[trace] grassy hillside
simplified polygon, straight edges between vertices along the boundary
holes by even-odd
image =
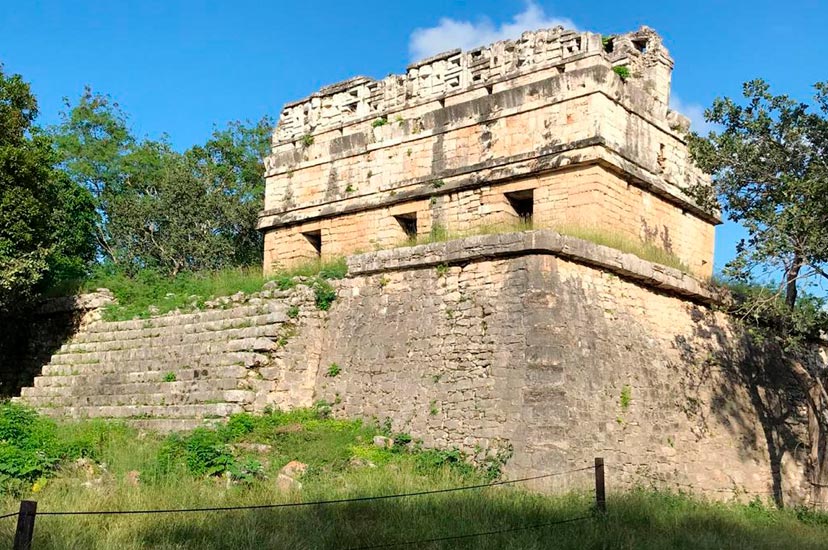
[[[495,461],[478,470],[461,461],[458,453],[421,449],[404,434],[389,434],[379,426],[327,418],[325,407],[288,413],[275,412],[261,416],[237,415],[221,428],[168,437],[133,430],[121,424],[98,421],[58,425],[17,406],[0,406],[0,481],[3,489],[2,512],[15,511],[21,497],[38,500],[38,511],[157,509],[290,503],[403,493],[487,483],[499,474]],[[613,491],[610,465],[608,513],[604,518],[593,515],[591,491],[547,497],[526,491],[520,484],[405,498],[274,509],[166,514],[83,516],[37,516],[35,549],[248,549],[272,548],[313,549],[370,547],[394,542],[453,537],[480,532],[505,531],[482,536],[408,545],[413,548],[539,549],[544,548],[826,548],[828,516],[800,510],[777,510],[761,505],[715,504],[675,494],[644,489],[621,493]],[[302,489],[279,490],[278,470],[292,459],[306,463],[309,469],[298,479]],[[15,519],[0,520],[0,545],[10,548]],[[397,436],[394,449],[377,448],[372,442],[374,435]],[[513,530],[522,527],[548,524],[584,516],[590,519],[540,528]],[[591,471],[570,474],[583,477],[584,487],[589,487]]]

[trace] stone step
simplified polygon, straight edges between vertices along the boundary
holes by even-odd
[[[85,418],[140,419],[146,418],[170,419],[184,419],[225,418],[230,415],[244,411],[244,407],[237,403],[209,403],[206,404],[164,405],[84,406],[50,407],[36,407],[42,413],[52,417]]]
[[[21,397],[30,397],[56,395],[84,395],[91,394],[114,395],[128,395],[132,393],[178,393],[191,391],[224,390],[237,389],[244,379],[240,377],[224,378],[209,378],[185,380],[180,380],[176,377],[175,381],[166,382],[159,378],[142,382],[126,383],[108,383],[106,377],[102,377],[95,383],[82,384],[43,386],[36,386],[21,389]]]
[[[198,313],[119,322],[100,321],[87,326],[83,332],[74,337],[71,344],[84,344],[104,342],[115,340],[130,340],[150,338],[163,333],[182,334],[227,330],[242,324],[258,325],[283,322],[289,319],[286,314],[291,302],[268,300],[259,305],[239,307]],[[294,305],[307,308],[308,304],[298,302]]]
[[[49,364],[44,366],[41,372],[41,377],[56,376],[98,375],[117,373],[154,372],[176,370],[183,370],[188,368],[197,369],[231,366],[239,366],[250,367],[267,363],[268,356],[254,352],[227,352],[219,354],[178,357],[168,357],[163,360],[157,359],[94,363],[67,365],[63,364]]]
[[[220,324],[212,323],[197,326],[193,325],[159,328],[137,331],[139,335],[131,339],[122,333],[97,333],[114,336],[101,341],[82,341],[89,334],[85,333],[77,335],[73,341],[62,346],[55,355],[63,355],[77,353],[87,353],[99,351],[115,351],[140,348],[150,344],[194,344],[233,337],[256,337],[272,333],[275,329],[289,320],[285,313],[272,313],[265,315],[232,319]]]
[[[162,384],[183,385],[204,380],[207,384],[220,384],[224,380],[235,380],[246,377],[249,369],[240,365],[231,365],[218,367],[202,368],[180,368],[165,370],[154,370],[139,372],[121,372],[101,374],[91,374],[60,376],[56,375],[35,377],[33,388],[77,388],[81,391],[87,391],[91,387],[105,386],[113,389],[111,393],[129,391],[131,386],[138,384]],[[170,373],[174,374],[175,382],[167,382],[163,379]]]
[[[212,355],[229,352],[252,351],[272,351],[278,347],[278,337],[284,333],[280,325],[269,325],[265,327],[257,327],[253,330],[245,329],[246,333],[237,335],[223,333],[219,333],[217,338],[201,343],[195,343],[183,344],[179,342],[146,342],[146,346],[120,350],[79,353],[70,353],[54,355],[49,364],[74,365],[96,364],[104,362],[122,362],[138,360],[149,360],[180,356]]]
[[[161,433],[165,433],[189,431],[199,427],[214,427],[223,422],[219,419],[183,418],[142,418],[140,419],[129,419],[125,421],[129,426],[137,429]]]
[[[252,403],[256,394],[253,390],[231,389],[229,390],[210,390],[175,392],[169,391],[165,392],[134,394],[127,395],[121,394],[58,395],[29,392],[21,396],[26,403],[36,408],[83,407],[158,406],[165,406],[224,403]]]
[[[243,304],[223,309],[214,309],[195,312],[160,316],[143,319],[136,319],[125,321],[101,321],[88,325],[85,330],[86,335],[108,332],[119,332],[148,330],[167,327],[193,325],[266,314],[287,307],[286,302],[282,300],[267,299],[255,304]]]

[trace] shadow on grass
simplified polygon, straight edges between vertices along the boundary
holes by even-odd
[[[343,549],[415,541],[556,522],[591,514],[591,495],[545,498],[501,489],[473,496],[444,496],[323,506],[247,511],[146,516],[70,517],[38,517],[34,548],[141,549]],[[411,548],[472,549],[618,548],[623,549],[698,548],[824,548],[828,530],[828,519],[818,515],[814,521],[804,521],[794,513],[757,507],[706,503],[675,494],[646,492],[642,490],[611,497],[606,516],[541,528],[492,534],[478,537],[411,544]]]

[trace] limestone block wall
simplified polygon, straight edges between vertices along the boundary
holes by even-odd
[[[506,471],[515,476],[536,475],[591,463],[593,456],[603,456],[611,466],[613,485],[642,484],[705,492],[716,498],[769,498],[776,493],[787,503],[807,501],[811,493],[803,470],[808,438],[789,425],[803,426],[802,409],[795,403],[780,404],[779,396],[791,396],[783,381],[762,380],[762,367],[747,367],[740,337],[725,317],[706,305],[715,298],[695,279],[605,248],[541,231],[514,235],[476,237],[465,241],[370,253],[350,259],[351,272],[328,319],[317,382],[317,396],[335,404],[337,414],[392,419],[394,428],[424,439],[425,445],[456,446],[473,455],[511,455]],[[324,375],[330,362],[342,367],[336,378]]]
[[[676,205],[629,184],[616,172],[599,163],[577,168],[564,169],[542,175],[519,178],[498,185],[490,184],[432,195],[429,199],[407,201],[382,208],[362,211],[296,224],[285,230],[266,232],[265,237],[265,257],[271,259],[271,267],[314,258],[318,254],[303,235],[318,231],[323,245],[323,254],[327,256],[344,255],[406,245],[409,238],[397,218],[414,215],[418,237],[425,238],[437,227],[451,234],[462,234],[517,221],[518,217],[506,197],[510,193],[532,191],[533,211],[532,223],[535,228],[572,229],[594,229],[610,234],[620,234],[631,240],[651,243],[675,255],[699,276],[712,275],[712,254],[714,246],[714,226]]]
[[[29,310],[0,316],[0,394],[4,398],[10,398],[19,394],[22,388],[30,385],[44,363],[48,362],[53,353],[72,335],[100,318],[100,308],[111,302],[112,296],[109,291],[102,289],[85,295],[46,299]]]

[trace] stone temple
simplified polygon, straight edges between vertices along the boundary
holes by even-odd
[[[391,75],[379,81],[360,76],[323,88],[310,97],[285,105],[274,133],[272,153],[266,160],[266,199],[257,227],[265,233],[264,269],[268,271],[314,257],[343,255],[392,247],[437,235],[462,235],[528,220],[536,228],[598,232],[659,247],[675,256],[697,276],[711,275],[716,216],[701,210],[682,190],[706,177],[690,163],[685,138],[690,121],[669,107],[672,60],[658,35],[649,28],[611,37],[557,28],[525,33],[519,38],[464,52],[456,49],[410,65],[405,75]]]
[[[284,108],[267,165],[266,205],[259,222],[265,237],[265,270],[323,256],[347,255],[347,277],[329,282],[337,299],[321,308],[316,285],[281,289],[274,280],[250,295],[239,293],[197,310],[118,322],[102,321],[99,307],[108,296],[86,297],[41,311],[31,331],[42,341],[19,399],[51,416],[120,418],[150,430],[181,430],[214,423],[235,413],[327,405],[335,416],[383,422],[433,448],[456,448],[479,464],[500,464],[511,479],[585,467],[605,457],[614,487],[652,486],[698,492],[726,500],[775,499],[786,504],[824,503],[810,481],[807,415],[778,372],[778,357],[743,346],[743,332],[716,304],[720,298],[702,279],[711,273],[716,215],[701,210],[681,190],[707,179],[689,162],[686,145],[687,119],[668,109],[672,61],[655,32],[645,29],[612,38],[551,28],[468,52],[452,51],[410,66],[406,75],[375,81],[361,77],[326,88]],[[534,488],[586,490],[593,479],[585,475],[551,477]],[[663,249],[634,255],[629,243]]]

